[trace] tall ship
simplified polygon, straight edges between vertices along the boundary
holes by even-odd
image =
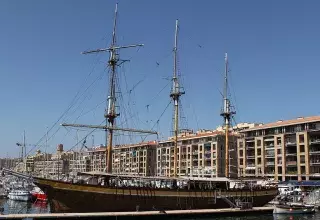
[[[230,187],[229,170],[229,152],[228,148],[229,142],[228,138],[230,119],[233,113],[230,110],[230,105],[227,95],[227,85],[225,85],[224,98],[224,107],[221,114],[225,121],[226,161],[225,177],[215,178],[204,178],[182,177],[177,175],[177,151],[179,127],[179,99],[184,93],[180,86],[177,71],[177,55],[178,49],[177,45],[178,37],[178,20],[176,21],[174,47],[174,68],[172,80],[173,86],[170,95],[173,103],[174,111],[174,141],[173,139],[174,158],[173,175],[169,177],[153,176],[155,177],[147,177],[131,175],[120,175],[112,173],[112,159],[114,136],[115,131],[124,131],[149,134],[155,134],[158,132],[143,130],[117,127],[115,122],[119,114],[116,110],[116,104],[117,68],[121,63],[119,56],[119,50],[143,46],[142,44],[138,44],[123,46],[116,45],[117,8],[116,4],[111,46],[107,48],[82,52],[85,54],[104,52],[110,52],[110,57],[108,63],[110,69],[109,90],[107,102],[107,107],[104,115],[107,123],[103,126],[88,125],[62,124],[64,126],[87,127],[97,129],[102,129],[106,131],[106,172],[98,172],[82,173],[82,175],[86,175],[90,177],[85,181],[70,182],[34,177],[33,181],[47,196],[51,212],[55,213],[62,212],[105,212],[166,210],[215,209],[220,208],[239,207],[245,204],[250,204],[250,206],[263,206],[273,199],[277,194],[277,189],[273,187],[262,187],[254,189],[252,186]],[[227,82],[227,58],[226,56],[225,83]],[[91,180],[99,178],[99,182]]]

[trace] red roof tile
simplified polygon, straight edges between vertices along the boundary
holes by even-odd
[[[280,127],[284,126],[295,125],[304,123],[317,122],[319,121],[320,123],[320,116],[312,116],[308,117],[300,117],[295,119],[287,120],[282,120],[275,122],[265,124],[241,131],[242,132],[244,132],[258,130],[270,128]]]

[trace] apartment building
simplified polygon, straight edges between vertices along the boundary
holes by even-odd
[[[106,170],[106,155],[107,149],[105,146],[101,145],[100,146],[94,147],[87,149],[88,157],[88,158],[90,161],[90,171],[96,171],[105,172]]]
[[[67,152],[63,150],[63,144],[58,144],[56,153],[50,154],[41,152],[40,150],[37,151],[35,155],[27,157],[26,161],[26,168],[27,172],[33,173],[33,175],[45,177],[48,177],[61,175],[65,175],[69,174],[69,162],[72,157],[73,152]]]
[[[177,176],[204,177],[225,177],[225,137],[224,132],[215,130],[201,130],[194,133],[190,130],[179,133],[178,139],[177,160]],[[168,140],[159,142],[156,161],[157,165],[157,176],[173,176],[174,160],[174,146],[173,137],[170,137]],[[229,169],[230,177],[237,177],[237,148],[236,136],[232,134],[229,137]]]
[[[69,172],[71,172],[75,174],[78,172],[89,172],[90,170],[91,161],[90,160],[89,153],[86,151],[70,151],[72,152],[68,152],[68,156],[67,161],[68,159]]]
[[[136,175],[145,176],[156,176],[156,149],[158,145],[156,141],[149,141],[151,142],[137,143],[139,144],[130,145],[116,146],[113,150],[112,160],[113,168],[113,173],[122,174]]]
[[[252,123],[242,122],[244,123],[239,123],[231,127],[230,128],[230,132],[237,133],[243,130],[249,129],[255,127],[259,125],[258,123]],[[220,126],[215,129],[217,131],[224,132],[225,130],[224,126]]]
[[[296,119],[288,120],[281,120],[272,123],[259,125],[253,128],[247,129],[240,132],[240,137],[238,140],[238,175],[241,177],[266,177],[273,178],[284,181],[289,180],[305,180],[320,179],[320,116],[314,116],[312,117],[300,117]]]
[[[63,174],[68,174],[71,172],[85,172],[89,171],[90,167],[90,162],[88,157],[85,152],[63,151],[63,145],[59,144],[57,148],[57,152],[53,154],[42,153],[39,149],[35,155],[26,157],[25,170],[29,173],[33,173],[33,175],[42,176],[53,176]]]
[[[15,168],[17,164],[21,161],[21,158],[0,158],[0,168],[4,168],[11,169]]]

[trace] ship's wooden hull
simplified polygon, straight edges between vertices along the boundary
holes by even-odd
[[[176,190],[147,188],[113,188],[101,186],[74,184],[50,180],[39,179],[34,183],[47,194],[50,205],[51,212],[102,212],[133,211],[164,210],[187,209],[204,209],[229,208],[230,204],[223,198],[226,194],[210,190]],[[239,198],[250,197],[250,200],[253,199],[253,206],[262,206],[266,204],[276,196],[277,190],[275,189],[269,190],[261,190],[248,192],[242,191],[227,192],[228,196],[233,196]]]

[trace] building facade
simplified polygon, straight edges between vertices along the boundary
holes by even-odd
[[[284,181],[289,180],[303,180],[320,179],[320,116],[302,117],[296,119],[283,121],[282,120],[272,123],[262,125],[241,131],[238,141],[238,175],[241,177],[266,177]]]
[[[0,168],[13,169],[17,166],[20,161],[21,163],[21,158],[0,158]]]
[[[122,174],[136,175],[145,176],[154,176],[156,173],[156,150],[158,143],[155,141],[148,142],[131,145],[117,146],[113,149],[112,161],[113,167],[113,173]]]
[[[57,152],[54,154],[50,154],[44,153],[38,150],[35,155],[26,157],[25,169],[28,173],[32,173],[36,176],[48,177],[57,176],[68,176],[72,171],[73,173],[80,172],[85,172],[89,171],[90,167],[90,162],[86,152],[82,152],[66,151],[63,150],[63,145],[59,144],[57,148]]]
[[[101,146],[94,147],[87,149],[88,156],[90,161],[90,171],[94,171],[105,172],[106,170],[106,157],[107,149],[105,146],[99,145]]]
[[[215,130],[214,131],[206,130],[201,130],[195,133],[191,131],[186,131],[179,134],[178,138],[177,161],[177,176],[203,177],[225,177],[225,136],[223,132]],[[159,146],[157,150],[157,154],[156,163],[158,176],[173,176],[174,160],[174,147],[173,136],[166,141],[159,142]],[[237,151],[236,136],[230,134],[229,139],[229,169],[230,177],[237,177]]]

